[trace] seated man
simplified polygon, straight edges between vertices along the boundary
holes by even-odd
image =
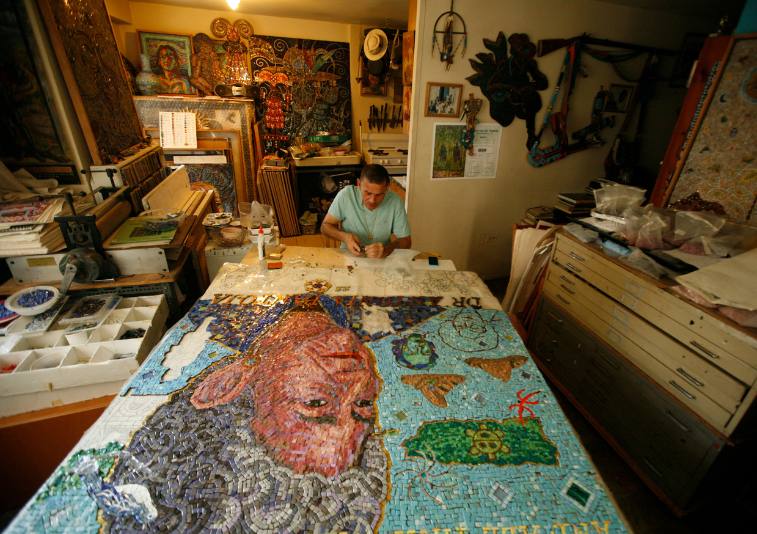
[[[364,255],[370,258],[382,258],[387,256],[396,248],[410,248],[411,244],[410,230],[402,200],[394,193],[388,190],[390,179],[386,170],[382,165],[371,164],[364,167],[356,186],[345,187],[336,196],[321,226],[321,233],[333,239],[339,240],[353,254],[357,256]]]

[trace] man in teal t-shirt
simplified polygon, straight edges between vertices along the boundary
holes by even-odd
[[[411,244],[410,230],[402,200],[389,189],[390,178],[384,166],[372,164],[364,166],[356,186],[347,186],[338,193],[325,216],[321,226],[321,233],[333,239],[339,240],[353,254],[357,256],[364,255],[371,258],[382,258],[387,256],[396,248],[410,248]]]

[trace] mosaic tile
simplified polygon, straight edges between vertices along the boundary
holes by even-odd
[[[121,402],[163,394],[163,401],[133,405],[134,430],[110,409],[86,436],[90,442],[109,435],[107,424],[125,440],[102,449],[83,449],[73,454],[13,523],[8,531],[55,530],[85,532],[103,532],[178,531],[302,533],[306,532],[504,532],[564,530],[625,532],[624,526],[557,403],[504,313],[477,307],[477,301],[464,297],[445,307],[440,297],[361,297],[312,293],[289,296],[218,293],[198,303],[171,329],[122,391]],[[460,284],[461,277],[435,279],[438,285]]]

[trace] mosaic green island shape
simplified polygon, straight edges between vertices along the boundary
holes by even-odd
[[[521,420],[513,418],[500,421],[492,419],[478,420],[444,420],[423,422],[415,435],[403,441],[408,457],[423,457],[444,464],[465,464],[470,465],[493,464],[497,466],[530,464],[559,465],[557,446],[545,436],[539,418],[528,418]]]

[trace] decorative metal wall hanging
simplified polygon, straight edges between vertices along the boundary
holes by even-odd
[[[442,13],[436,20],[434,26],[432,46],[432,56],[435,49],[439,51],[440,60],[445,64],[448,71],[452,63],[456,54],[460,49],[460,55],[464,57],[467,46],[467,31],[465,21],[458,13],[454,11],[454,0],[451,0],[450,7],[448,11]],[[461,26],[463,31],[455,30],[456,26]]]
[[[217,38],[226,38],[223,47],[226,53],[225,64],[223,68],[226,83],[248,85],[252,81],[248,68],[249,63],[248,52],[249,48],[245,43],[254,34],[252,25],[248,22],[241,19],[231,23],[223,18],[215,18],[211,24],[211,32]]]
[[[535,129],[535,114],[542,108],[542,101],[538,91],[548,87],[547,78],[539,69],[535,59],[536,47],[525,33],[512,34],[508,40],[503,32],[499,32],[496,40],[483,39],[484,45],[491,53],[476,53],[477,60],[469,60],[476,73],[466,78],[471,84],[479,87],[490,102],[490,116],[503,126],[509,126],[516,117],[525,120],[528,134],[527,147],[531,147],[536,138]],[[510,45],[510,55],[507,49],[508,41]]]

